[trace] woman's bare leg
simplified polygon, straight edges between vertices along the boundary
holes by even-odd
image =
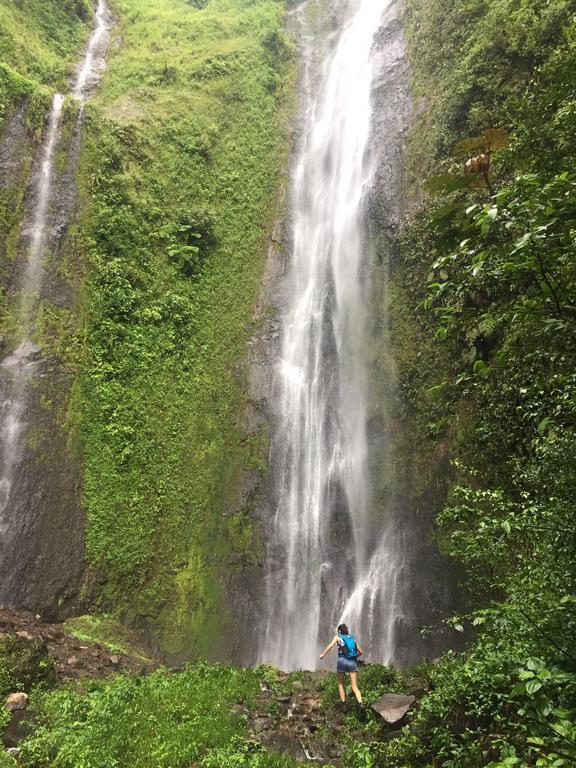
[[[343,672],[337,672],[338,688],[340,698],[341,702],[346,702],[346,697],[344,684],[345,676]]]
[[[355,696],[358,703],[362,703],[362,696],[358,686],[358,672],[351,672],[350,674],[351,684],[352,690]]]

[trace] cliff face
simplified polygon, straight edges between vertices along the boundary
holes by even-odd
[[[33,346],[18,357],[18,372],[34,372],[34,384],[18,419],[27,426],[13,479],[21,500],[13,503],[2,602],[48,615],[77,610],[80,603],[116,611],[145,630],[150,642],[172,655],[227,656],[235,644],[227,609],[226,582],[256,559],[254,530],[246,514],[246,480],[262,466],[262,440],[242,418],[246,406],[237,363],[245,349],[275,207],[290,89],[291,51],[283,32],[282,8],[272,0],[196,7],[186,2],[143,3],[121,0],[114,4],[116,23],[108,70],[94,99],[85,108],[81,143],[77,132],[78,110],[71,100],[64,104],[59,138],[54,145],[53,196],[47,211],[46,259]],[[54,88],[67,89],[92,20],[89,3],[1,3],[2,25],[0,241],[7,257],[3,260],[5,362],[10,361],[19,337],[18,311],[39,160],[48,133],[50,104]],[[17,43],[29,29],[32,55],[19,58]]]
[[[426,344],[409,297],[413,275],[406,271],[401,252],[401,237],[415,192],[406,176],[407,151],[415,120],[410,57],[406,39],[404,3],[397,2],[391,6],[376,42],[376,60],[374,142],[378,162],[375,186],[370,200],[369,223],[373,248],[371,313],[372,323],[369,350],[372,401],[369,425],[372,459],[373,513],[391,533],[397,549],[401,554],[398,578],[398,602],[401,607],[395,627],[396,661],[401,664],[414,663],[421,657],[433,658],[447,645],[455,643],[455,637],[421,636],[421,627],[437,625],[458,606],[457,572],[452,564],[442,556],[435,534],[435,516],[445,503],[450,484],[449,456],[417,436],[414,411],[404,386],[405,379],[419,359]]]
[[[279,5],[267,0],[226,9],[214,0],[201,10],[184,3],[135,4],[135,0],[118,0],[108,70],[85,114],[81,140],[77,105],[65,103],[54,168],[54,195],[48,211],[49,238],[36,335],[23,363],[35,376],[21,419],[28,426],[14,483],[18,490],[1,602],[53,617],[87,605],[117,612],[145,631],[151,643],[175,657],[200,654],[253,662],[256,646],[250,634],[233,628],[255,626],[263,620],[264,545],[274,511],[275,466],[267,466],[270,435],[276,423],[274,369],[279,357],[280,315],[286,299],[286,211],[278,198],[286,154],[288,112],[294,101],[293,53]],[[391,6],[375,45],[375,113],[371,152],[379,159],[375,190],[370,202],[371,286],[369,361],[372,381],[369,426],[373,496],[370,514],[375,528],[388,527],[405,556],[400,573],[403,609],[395,628],[400,662],[434,650],[415,641],[415,627],[439,617],[450,602],[450,582],[430,540],[432,515],[445,493],[443,457],[414,448],[411,418],[399,393],[405,355],[412,360],[420,343],[403,300],[402,273],[396,273],[398,229],[404,212],[403,151],[411,116],[407,61],[399,5]],[[11,6],[0,6],[5,18],[28,24],[41,40],[53,40],[30,59],[5,58],[0,152],[2,217],[5,359],[9,361],[18,337],[17,305],[34,209],[34,191],[53,87],[66,89],[93,18],[84,4],[47,5],[43,14],[32,2],[16,17]],[[332,8],[312,22],[323,26],[319,38],[329,40],[340,11]]]
[[[80,476],[76,448],[66,425],[75,361],[68,365],[61,348],[66,335],[78,325],[77,300],[78,267],[74,230],[77,209],[76,174],[79,149],[78,109],[67,105],[54,146],[55,160],[45,218],[45,261],[34,311],[34,333],[31,337],[26,326],[29,256],[35,231],[40,179],[46,173],[45,140],[51,117],[48,84],[66,85],[66,76],[71,77],[92,17],[87,5],[22,3],[0,5],[2,56],[0,69],[0,246],[2,250],[2,359],[1,368],[2,410],[2,580],[0,603],[48,616],[65,615],[76,608],[84,569],[83,526],[79,487]],[[31,46],[27,56],[22,49],[22,38]]]

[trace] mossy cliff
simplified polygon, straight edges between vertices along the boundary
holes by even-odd
[[[47,615],[73,610],[83,570],[82,519],[79,510],[79,472],[75,450],[65,428],[67,398],[73,383],[73,369],[65,365],[61,352],[71,329],[77,327],[76,290],[74,285],[76,188],[74,176],[78,151],[77,106],[69,102],[64,105],[52,179],[59,194],[53,197],[47,211],[47,232],[46,275],[35,313],[35,332],[32,338],[42,349],[33,364],[39,374],[30,384],[20,417],[29,427],[21,448],[22,459],[14,472],[11,521],[3,541],[2,602],[9,601],[27,609]],[[3,354],[9,354],[30,332],[22,330],[21,293],[27,260],[40,167],[40,153],[54,91],[66,92],[93,19],[89,2],[44,3],[23,0],[18,3],[0,3],[0,278],[2,289],[0,312]],[[2,377],[4,418],[10,390],[10,373],[5,370]]]
[[[99,583],[96,593],[101,604],[120,609],[125,619],[145,626],[153,642],[170,654],[219,656],[232,650],[234,632],[229,623],[227,586],[258,554],[258,543],[243,510],[241,492],[244,472],[262,467],[261,437],[245,433],[241,422],[245,403],[239,367],[263,269],[284,155],[287,106],[290,102],[291,52],[282,30],[283,5],[269,0],[242,3],[213,0],[200,10],[187,3],[121,1],[116,6],[118,25],[101,91],[89,109],[81,168],[84,210],[82,219],[85,255],[83,369],[74,418],[83,443],[88,560]]]
[[[243,508],[244,473],[262,470],[266,449],[261,435],[248,433],[243,425],[245,405],[241,365],[264,265],[284,165],[288,112],[292,103],[293,59],[291,46],[283,30],[284,4],[275,0],[187,2],[121,0],[112,4],[115,22],[106,71],[97,93],[86,108],[76,186],[79,194],[67,231],[65,257],[48,265],[69,286],[65,303],[48,296],[42,308],[41,340],[68,379],[47,402],[57,413],[58,430],[76,461],[81,490],[75,512],[88,518],[85,533],[87,568],[83,591],[74,601],[112,610],[145,629],[151,642],[170,654],[219,656],[232,651],[233,633],[228,624],[229,583],[259,556],[259,543]],[[5,19],[2,96],[5,141],[25,145],[12,186],[23,192],[53,89],[64,87],[92,22],[88,3],[0,4]],[[23,211],[7,202],[12,193],[7,190],[3,212],[5,246],[18,239]],[[76,111],[71,104],[60,147],[63,158],[71,145]],[[21,57],[19,44],[30,24],[31,57]],[[10,344],[11,311],[8,303],[5,324]],[[43,427],[39,425],[36,442],[43,443]]]

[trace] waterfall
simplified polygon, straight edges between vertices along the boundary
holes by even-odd
[[[367,427],[368,393],[365,354],[369,266],[366,206],[377,163],[371,145],[373,116],[374,40],[390,0],[347,0],[344,18],[318,73],[315,63],[318,42],[313,35],[303,36],[303,132],[297,149],[291,188],[291,244],[288,301],[284,312],[281,360],[277,370],[278,414],[272,448],[272,460],[276,476],[276,509],[268,548],[266,624],[260,659],[286,669],[317,667],[319,649],[331,638],[340,619],[348,621],[372,654],[383,660],[392,657],[397,572],[392,536],[375,532],[370,516]]]
[[[24,227],[28,244],[21,269],[20,290],[16,312],[18,345],[0,364],[0,528],[0,604],[12,604],[12,592],[14,577],[11,566],[18,556],[20,543],[24,537],[29,537],[35,521],[30,519],[31,499],[25,498],[24,483],[17,480],[18,474],[25,475],[25,439],[29,425],[26,421],[27,406],[34,380],[42,370],[41,349],[34,340],[37,334],[36,315],[44,280],[44,266],[52,236],[50,215],[55,199],[54,179],[56,160],[61,134],[62,112],[65,101],[65,95],[55,94],[52,100],[47,129],[41,148],[31,196],[33,207],[28,217],[30,223]],[[83,103],[90,93],[103,67],[111,17],[105,0],[98,0],[95,21],[85,56],[78,70],[70,95]]]

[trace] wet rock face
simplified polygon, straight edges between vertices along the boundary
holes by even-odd
[[[0,425],[3,447],[0,528],[0,606],[19,608],[49,617],[64,616],[73,609],[84,573],[83,514],[80,507],[79,468],[70,448],[68,436],[63,428],[72,378],[67,368],[32,341],[26,341],[15,350],[18,340],[9,336],[2,340],[6,351],[0,354]],[[0,205],[10,193],[14,202],[0,232],[0,247],[3,251],[6,237],[17,243],[14,260],[4,262],[0,280],[11,302],[13,313],[18,312],[19,294],[27,264],[31,223],[34,215],[35,191],[41,163],[39,148],[34,144],[26,123],[28,103],[24,101],[13,109],[4,122],[0,136]],[[73,291],[60,275],[68,255],[65,223],[72,219],[77,204],[74,176],[79,150],[79,130],[72,130],[70,143],[58,145],[68,160],[54,172],[54,193],[48,211],[47,241],[51,259],[45,264],[42,297],[55,305],[72,307]],[[8,450],[9,430],[19,429],[20,436]],[[12,405],[18,396],[19,404],[16,411]],[[18,395],[21,385],[26,391],[24,396]]]
[[[0,207],[10,211],[8,192],[14,189],[16,215],[0,217],[0,241],[16,243],[12,260],[0,279],[8,298],[12,335],[6,339],[7,354],[0,361],[0,606],[29,610],[46,618],[63,617],[78,608],[78,596],[84,573],[84,518],[79,487],[81,470],[67,429],[71,419],[69,403],[76,361],[61,359],[58,347],[71,347],[66,326],[72,326],[81,275],[68,229],[78,214],[77,177],[84,104],[103,67],[110,20],[105,0],[98,0],[95,25],[71,94],[76,100],[76,108],[63,109],[64,95],[54,94],[39,147],[26,135],[26,101],[5,120],[0,139],[0,178]],[[46,322],[42,304],[69,312],[67,323]]]
[[[84,571],[83,516],[80,505],[80,474],[76,459],[71,454],[66,434],[59,424],[71,384],[70,375],[63,372],[56,360],[40,358],[41,352],[37,352],[33,359],[27,358],[17,363],[27,368],[25,373],[29,386],[19,417],[28,437],[22,444],[14,466],[9,498],[2,516],[2,536],[0,540],[0,606],[32,611],[48,619],[67,616],[74,608]],[[0,390],[5,400],[13,395],[14,378],[17,373],[8,366],[0,365]]]
[[[26,151],[27,138],[25,121],[28,104],[27,100],[23,100],[20,104],[5,116],[0,137],[0,188],[7,188],[19,177],[22,170],[22,158]]]
[[[378,240],[385,237],[385,244],[391,249],[396,242],[404,210],[403,189],[404,151],[411,123],[413,108],[409,84],[409,64],[405,36],[401,19],[402,3],[398,0],[388,7],[380,32],[375,39],[375,67],[374,96],[375,102],[372,151],[376,157],[377,169],[369,206],[369,217]]]
[[[416,489],[389,468],[394,464],[418,461],[419,445],[410,445],[410,455],[397,456],[406,424],[403,419],[407,409],[402,402],[398,385],[399,375],[394,358],[396,323],[389,316],[391,294],[395,289],[401,255],[399,251],[399,236],[407,211],[405,198],[404,155],[412,123],[413,105],[410,90],[410,64],[402,21],[403,3],[397,0],[389,6],[375,44],[375,59],[373,151],[377,165],[374,187],[369,200],[368,222],[374,249],[374,266],[371,315],[374,319],[370,342],[377,351],[376,362],[370,375],[377,415],[373,414],[369,432],[373,488],[383,488],[376,500],[374,514],[387,522],[392,530],[401,554],[398,602],[400,606],[394,628],[395,664],[405,665],[417,662],[420,658],[436,656],[447,642],[432,637],[422,638],[419,627],[437,624],[446,613],[454,609],[455,575],[439,554],[433,535],[433,520],[438,504],[433,498],[433,488]]]
[[[52,354],[29,340],[14,349],[19,339],[6,337],[7,352],[0,358],[0,426],[2,441],[2,486],[0,490],[0,606],[28,610],[48,618],[64,617],[75,610],[84,572],[84,517],[80,501],[80,468],[65,428],[69,395],[73,382],[69,367]],[[42,173],[42,151],[27,140],[25,119],[27,106],[25,101],[8,120],[0,140],[0,183],[16,189],[17,210],[8,222],[6,232],[17,244],[14,258],[0,278],[12,305],[12,314],[22,313],[20,293],[28,275],[30,250],[36,210],[38,181]],[[75,178],[80,148],[80,123],[72,110],[66,116],[64,125],[55,147],[66,161],[53,167],[53,181],[47,209],[45,242],[47,254],[39,284],[42,299],[49,304],[73,310],[76,265],[70,263],[72,248],[67,239],[68,226],[76,215],[78,202]],[[12,441],[8,432],[17,428],[19,436]]]

